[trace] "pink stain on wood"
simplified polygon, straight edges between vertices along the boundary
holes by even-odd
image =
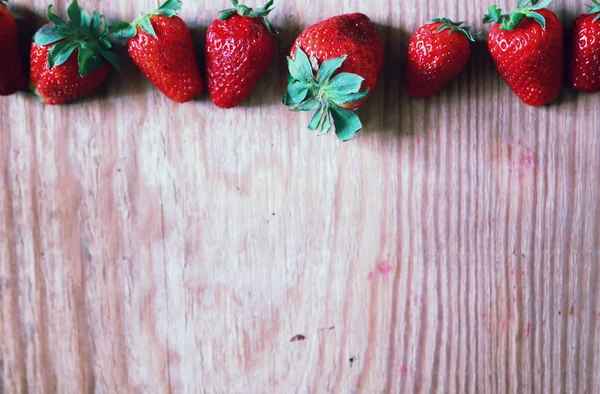
[[[381,261],[383,262],[379,262],[377,266],[379,273],[385,276],[391,272],[392,270],[392,266],[386,261]]]
[[[515,269],[510,269],[509,274],[514,277],[516,274],[516,273]]]
[[[412,368],[404,364],[403,364],[400,369],[400,372],[402,376],[413,376],[413,373]]]
[[[374,278],[374,272],[372,271],[368,273],[367,277],[370,281],[371,280]]]
[[[501,141],[499,151],[500,152],[490,155],[490,161],[497,162],[502,165],[507,169],[510,176],[514,178],[521,179],[534,172],[536,167],[535,153],[520,140],[515,141]]]
[[[530,336],[532,328],[532,326],[530,322],[528,322],[527,325],[526,329],[524,331],[524,339],[526,340]]]
[[[502,331],[506,331],[508,326],[508,322],[507,321],[503,321],[501,324],[501,329]]]

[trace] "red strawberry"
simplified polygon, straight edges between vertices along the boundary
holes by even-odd
[[[206,59],[208,75],[208,85],[211,97],[216,106],[222,108],[231,108],[240,104],[252,91],[268,67],[274,51],[275,43],[274,36],[276,32],[265,17],[272,11],[273,0],[269,1],[264,7],[254,10],[243,5],[239,5],[237,0],[231,0],[235,8],[221,11],[221,16],[209,26],[206,37]]]
[[[203,88],[203,83],[194,48],[191,33],[185,22],[177,16],[176,12],[182,5],[181,0],[167,0],[160,8],[153,12],[142,16],[130,24],[126,22],[119,22],[110,30],[116,37],[128,39],[128,51],[130,56],[141,71],[161,92],[174,101],[180,103],[188,102],[201,93]]]
[[[600,90],[600,2],[597,0],[592,0],[594,4],[586,14],[580,15],[574,22],[570,39],[570,53],[568,59],[569,63],[568,70],[568,82],[570,86],[582,91],[592,93]]]
[[[120,71],[119,60],[116,54],[110,51],[111,45],[107,38],[107,28],[105,20],[103,30],[101,27],[104,17],[95,11],[92,18],[78,6],[77,0],[73,0],[68,8],[69,24],[51,12],[52,5],[48,7],[48,18],[51,23],[44,26],[35,34],[33,43],[31,47],[31,59],[30,63],[31,73],[30,85],[32,90],[42,99],[45,104],[60,104],[84,97],[93,91],[106,79],[109,69],[109,63]]]
[[[469,41],[475,42],[469,30],[469,26],[461,26],[463,22],[455,23],[446,18],[435,18],[432,22],[421,27],[414,33],[409,42],[406,75],[406,82],[409,95],[415,98],[422,98],[429,97],[443,88],[459,74],[466,66],[470,57],[471,50]]]
[[[488,38],[488,47],[497,69],[508,85],[522,101],[529,105],[536,106],[544,105],[556,99],[562,87],[563,71],[563,51],[564,47],[563,38],[564,34],[561,22],[553,12],[545,8],[550,4],[551,0],[545,0],[538,4],[536,0],[520,0],[517,6],[517,10],[510,14],[502,14],[496,5],[491,6],[488,14],[484,16],[483,23],[494,23],[490,30]]]
[[[15,19],[8,9],[5,3],[8,0],[0,0],[0,96],[13,94],[18,90],[24,88],[25,84],[25,78],[23,74],[21,59],[18,49],[18,44],[17,25]]]
[[[292,107],[292,111],[317,110],[309,125],[310,130],[320,129],[322,134],[327,133],[333,123],[338,137],[343,141],[351,139],[362,127],[360,120],[352,110],[361,106],[369,97],[376,85],[383,63],[383,45],[368,17],[358,12],[334,17],[313,25],[304,30],[296,40],[292,48],[288,63],[290,73],[289,84],[283,100],[284,105]]]

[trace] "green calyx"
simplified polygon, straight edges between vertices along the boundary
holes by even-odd
[[[6,6],[7,6],[8,0],[0,0],[0,4]]]
[[[585,5],[590,9],[585,13],[589,15],[597,14],[593,21],[596,21],[600,20],[600,2],[597,0],[592,0],[593,4],[594,5]]]
[[[50,69],[64,63],[73,55],[74,51],[78,51],[78,58],[79,74],[83,77],[104,66],[106,61],[121,72],[119,57],[109,49],[113,46],[108,39],[108,30],[105,18],[95,10],[91,19],[88,13],[78,5],[77,0],[73,0],[67,10],[69,22],[63,20],[51,11],[52,5],[47,8],[47,16],[51,24],[43,27],[34,35],[33,40],[36,45],[45,45],[54,44],[48,52],[48,64]]]
[[[222,21],[226,20],[237,14],[243,17],[257,18],[263,23],[270,33],[274,34],[278,34],[278,33],[271,24],[266,18],[269,14],[276,7],[272,7],[274,0],[270,0],[262,7],[258,9],[254,10],[244,5],[239,4],[238,0],[231,0],[233,5],[235,8],[221,10],[218,19]]]
[[[539,4],[537,0],[520,0],[517,5],[517,9],[509,14],[502,14],[502,10],[495,5],[492,5],[488,10],[488,14],[484,14],[483,23],[494,23],[501,24],[500,30],[509,31],[513,31],[524,18],[530,18],[542,26],[545,31],[546,21],[544,17],[536,11],[546,8],[550,4],[552,0],[542,0]]]
[[[319,135],[326,134],[334,125],[336,134],[340,140],[345,141],[350,140],[362,127],[359,117],[353,111],[343,108],[342,105],[354,103],[362,100],[367,97],[370,90],[360,91],[364,78],[358,75],[350,73],[340,73],[332,78],[334,74],[342,65],[345,60],[346,56],[324,61],[320,67],[316,67],[316,59],[310,59],[298,46],[293,60],[288,56],[288,66],[290,74],[288,87],[282,103],[287,106],[293,111],[316,111],[309,124],[308,128],[313,131],[320,130]]]
[[[140,26],[142,30],[156,39],[158,38],[149,18],[154,15],[162,15],[168,18],[170,18],[177,15],[177,10],[181,9],[182,3],[180,0],[168,0],[156,10],[147,14],[143,14],[137,19],[130,23],[122,21],[118,21],[115,25],[110,28],[110,32],[117,38],[126,39],[134,38],[137,34],[137,27]]]
[[[436,18],[432,19],[432,23],[441,23],[442,25],[437,29],[436,33],[439,33],[445,30],[450,29],[450,33],[460,32],[466,36],[469,41],[476,42],[473,36],[470,32],[471,26],[462,26],[464,22],[455,22],[445,17],[440,18]]]

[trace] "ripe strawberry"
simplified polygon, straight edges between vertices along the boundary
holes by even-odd
[[[283,99],[283,104],[291,107],[292,111],[316,111],[309,125],[309,130],[321,130],[320,135],[328,132],[333,121],[337,137],[344,141],[351,139],[362,127],[360,120],[352,110],[357,108],[366,102],[376,85],[383,63],[383,45],[368,17],[359,13],[354,13],[333,17],[309,27],[302,32],[293,45],[288,63],[290,73],[288,89]]]
[[[203,83],[194,48],[191,33],[185,22],[177,16],[177,10],[181,8],[182,4],[180,0],[167,0],[160,8],[148,14],[142,16],[130,24],[120,21],[110,30],[116,37],[128,39],[128,51],[130,56],[141,71],[161,92],[174,101],[180,103],[188,102],[201,93],[203,88]]]
[[[600,2],[597,0],[592,0],[595,5],[589,7],[589,11],[585,14],[580,15],[574,22],[570,38],[570,43],[568,61],[568,81],[569,85],[579,90],[590,93],[596,92],[600,90]]]
[[[8,0],[0,0],[0,96],[9,95],[14,93],[18,90],[24,88],[25,84],[25,79],[21,65],[22,65],[18,49],[18,44],[17,25],[15,19],[8,9],[5,3]]]
[[[446,18],[435,18],[432,22],[421,27],[414,33],[409,42],[406,75],[406,81],[408,93],[413,98],[426,98],[439,91],[457,76],[466,66],[470,57],[471,50],[469,41],[474,42],[474,38],[469,31],[470,26],[461,26],[463,22],[455,23]]]
[[[79,7],[77,0],[73,0],[67,11],[71,23],[66,22],[51,12],[52,5],[48,7],[47,15],[50,23],[44,26],[35,34],[31,49],[31,59],[30,64],[31,72],[30,85],[35,94],[39,96],[45,104],[60,104],[84,97],[97,88],[107,77],[109,70],[109,63],[120,71],[119,59],[113,52],[109,51],[111,45],[107,37],[107,27],[103,16],[95,11],[91,19],[87,12]],[[105,26],[101,29],[102,21]]]
[[[550,4],[551,0],[545,0],[538,4],[536,0],[520,0],[517,6],[517,10],[510,14],[504,14],[494,5],[489,8],[489,14],[484,16],[483,23],[495,23],[490,30],[488,38],[488,47],[497,69],[508,85],[522,101],[529,105],[538,106],[546,104],[554,100],[560,92],[562,86],[563,72],[563,28],[561,22],[553,12],[545,8]]]
[[[275,42],[274,37],[277,33],[265,17],[275,8],[271,8],[273,0],[269,1],[264,7],[254,10],[243,5],[239,5],[237,0],[231,0],[235,8],[221,11],[221,16],[209,26],[206,37],[206,57],[208,85],[211,98],[216,106],[222,108],[231,108],[240,104],[252,91],[268,67],[274,52]]]

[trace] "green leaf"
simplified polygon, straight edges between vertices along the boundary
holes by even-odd
[[[297,80],[307,82],[315,82],[314,74],[309,60],[307,56],[298,46],[294,56],[294,60],[288,57],[288,68],[291,75]]]
[[[230,18],[237,13],[237,11],[232,9],[227,9],[229,10],[224,10],[220,11],[220,14],[218,18],[220,21],[224,21]]]
[[[294,108],[291,108],[291,111],[295,112],[306,111],[311,111],[316,109],[320,107],[321,106],[321,102],[315,98],[310,98],[298,106]]]
[[[148,16],[143,16],[139,21],[139,25],[142,29],[144,31],[149,34],[153,37],[157,39],[158,38],[155,32],[150,20]]]
[[[121,68],[119,56],[113,52],[107,50],[103,50],[100,52],[102,57],[108,61],[117,71],[121,72]]]
[[[357,102],[362,100],[367,97],[369,93],[368,87],[365,91],[347,94],[327,94],[328,99],[336,104],[348,104]]]
[[[521,9],[524,8],[529,5],[531,0],[520,0],[517,4],[517,8]]]
[[[552,0],[542,0],[544,1],[526,8],[529,10],[540,10],[546,8],[551,4]],[[518,7],[521,8],[523,7]]]
[[[82,9],[81,12],[81,24],[82,28],[89,29],[90,25],[90,17],[88,13],[86,11]]]
[[[322,121],[325,109],[325,105],[321,105],[317,111],[316,111],[311,120],[308,126],[309,130],[317,130]]]
[[[61,33],[56,25],[51,24],[44,26],[39,30],[38,30],[34,36],[33,40],[36,45],[46,45],[57,42],[65,38],[65,35]]]
[[[317,79],[321,84],[327,83],[335,72],[340,68],[347,57],[347,54],[337,58],[327,60],[322,63],[320,67],[318,72]]]
[[[266,27],[269,32],[273,34],[278,35],[279,33],[268,20],[264,17],[261,17],[259,18]]]
[[[358,92],[360,89],[364,80],[361,76],[355,74],[349,73],[340,73],[331,80],[325,87],[326,92],[329,94],[344,95]]]
[[[331,128],[332,124],[331,123],[331,111],[327,110],[323,121],[321,125],[321,129],[318,135],[322,135],[328,133]]]
[[[151,13],[151,15],[159,14],[167,17],[170,18],[177,15],[177,10],[179,10],[182,6],[182,2],[178,0],[168,0],[160,6],[157,10]]]
[[[67,10],[68,17],[72,24],[75,28],[81,27],[81,14],[82,10],[78,4],[77,0],[73,0],[69,6]]]
[[[304,82],[300,81],[295,81],[288,85],[286,93],[283,100],[283,104],[287,106],[294,106],[299,104],[303,102],[306,98],[309,92],[310,86]]]
[[[545,31],[546,26],[546,22],[544,17],[540,14],[535,12],[528,12],[524,15],[527,17],[532,19],[536,22],[541,25],[541,26]]]
[[[81,44],[77,43],[79,42],[66,40],[67,41],[62,41],[56,44],[49,50],[48,55],[48,65],[51,70],[54,66],[59,66],[66,62],[70,57],[75,49]]]
[[[104,62],[100,56],[96,54],[91,50],[87,48],[79,48],[78,53],[78,60],[79,72],[80,76],[84,77],[88,75],[94,71],[104,66]]]
[[[135,37],[137,34],[137,26],[134,24],[130,24],[127,22],[122,21],[118,21],[114,26],[110,28],[111,33],[118,38],[127,39]]]
[[[51,12],[51,10],[53,6],[49,5],[47,9],[47,17],[50,22],[55,25],[61,27],[65,27],[70,29],[70,25],[55,14]]]
[[[96,34],[96,32],[100,29],[101,23],[101,18],[100,14],[96,11],[94,11],[90,24],[90,31],[92,34]]]
[[[345,141],[352,139],[355,134],[362,128],[362,124],[358,116],[352,111],[338,107],[332,106],[331,109],[331,113],[335,127],[336,134],[340,140]]]

